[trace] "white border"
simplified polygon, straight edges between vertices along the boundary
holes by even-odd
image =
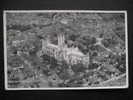
[[[127,21],[128,23],[127,18],[127,12],[126,10],[118,11],[113,10],[115,11],[106,10],[108,11],[102,10],[5,10],[4,9],[3,14],[4,34],[3,36],[4,40],[4,66],[5,82],[5,90],[74,90],[89,89],[115,89],[128,88],[129,86],[128,68],[128,28],[127,23],[128,25]],[[78,12],[82,13],[80,12],[87,13],[124,13],[125,15],[125,34],[126,50],[126,85],[124,86],[116,86],[100,87],[76,87],[72,88],[74,87],[60,88],[52,88],[54,87],[50,88],[49,87],[47,88],[8,88],[7,79],[7,52],[6,43],[7,45],[6,40],[7,40],[6,35],[6,13],[9,13],[7,12],[12,13],[41,13],[54,12],[52,13],[57,12],[61,12],[59,13],[68,12]]]

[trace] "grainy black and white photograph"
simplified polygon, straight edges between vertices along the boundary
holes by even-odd
[[[93,10],[95,11],[87,10],[29,10],[25,11],[17,10],[8,10],[3,12],[4,32],[4,57],[5,85],[5,89],[10,90],[30,90],[39,89],[44,90],[53,89],[97,89],[120,88],[128,88],[128,60],[127,31],[127,15],[126,11],[101,11]]]

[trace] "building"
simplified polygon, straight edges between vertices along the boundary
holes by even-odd
[[[45,54],[46,54],[53,57],[59,61],[65,60],[68,64],[72,64],[73,66],[73,64],[82,63],[86,65],[90,64],[89,63],[89,57],[88,55],[84,55],[78,48],[79,47],[70,47],[69,49],[65,43],[65,39],[64,34],[58,34],[57,39],[58,37],[58,45],[53,44],[51,43],[49,38],[46,40],[42,40],[42,53]]]

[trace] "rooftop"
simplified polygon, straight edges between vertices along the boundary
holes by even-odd
[[[70,55],[68,54],[73,54],[81,56],[85,56],[84,55],[77,47],[75,48],[71,47],[73,48],[67,48],[67,54]]]

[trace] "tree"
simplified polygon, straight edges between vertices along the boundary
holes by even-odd
[[[16,56],[9,56],[7,62],[9,65],[10,66],[13,68],[20,67],[24,62],[21,58],[21,57],[14,55]]]
[[[72,70],[76,73],[83,72],[87,69],[83,66],[86,66],[81,63],[77,63],[79,64],[75,64],[71,66]]]
[[[95,69],[99,67],[100,66],[96,63],[90,63],[89,65],[89,69]]]

